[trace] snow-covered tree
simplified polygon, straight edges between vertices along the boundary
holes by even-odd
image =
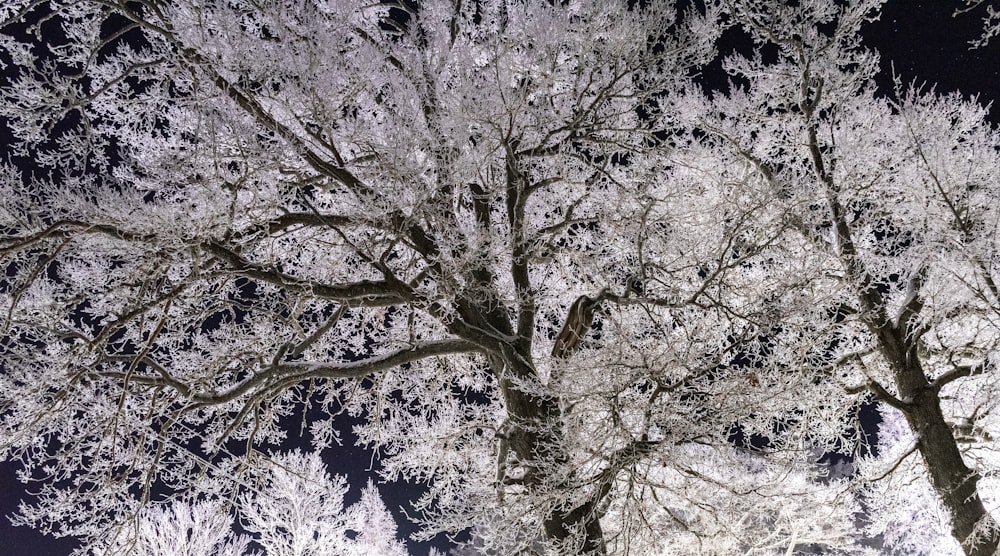
[[[318,454],[294,452],[271,456],[253,468],[252,488],[242,495],[238,505],[238,517],[241,529],[249,534],[235,534],[232,514],[223,503],[176,500],[163,507],[154,507],[140,511],[135,524],[124,523],[120,533],[97,540],[94,554],[134,554],[140,556],[248,556],[261,554],[250,546],[253,541],[269,556],[406,556],[405,547],[396,538],[396,525],[381,499],[375,486],[370,483],[362,492],[361,500],[348,508],[344,508],[344,496],[348,490],[345,477],[331,478]]]
[[[0,90],[0,113],[16,138],[7,155],[33,161],[33,175],[7,164],[0,177],[3,332],[0,354],[0,457],[20,460],[40,496],[22,507],[19,522],[88,541],[86,548],[169,535],[230,510],[269,554],[400,550],[390,518],[370,485],[358,504],[343,509],[344,482],[327,476],[317,453],[340,439],[336,425],[349,415],[358,441],[378,451],[383,478],[427,485],[412,511],[425,536],[474,528],[472,548],[487,553],[712,554],[866,550],[856,519],[868,514],[871,531],[891,540],[905,509],[884,491],[885,478],[927,482],[939,530],[984,541],[965,550],[981,554],[996,542],[982,501],[991,471],[988,442],[960,451],[953,431],[989,440],[995,321],[995,136],[975,103],[914,93],[891,102],[873,95],[874,55],[860,48],[858,29],[878,2],[725,0],[680,11],[669,2],[452,0],[393,3],[279,0],[12,0],[0,7],[0,51],[14,75]],[[702,91],[693,76],[715,56],[713,43],[726,25],[741,26],[759,41],[753,55],[726,60],[735,80],[727,93]],[[899,431],[871,454],[856,413],[873,395]],[[277,453],[290,425],[306,424],[314,453]],[[860,472],[835,478],[816,460],[836,451],[856,458]],[[923,464],[886,459],[918,450]],[[911,433],[889,417],[901,410]],[[206,533],[206,543],[240,543]]]
[[[406,549],[396,538],[396,524],[383,503],[375,486],[370,483],[363,489],[361,500],[345,509],[344,496],[348,490],[347,479],[341,476],[331,480],[319,455],[315,453],[292,452],[270,458],[267,465],[254,466],[253,473],[265,475],[253,483],[255,487],[250,493],[244,494],[238,506],[242,525],[265,550],[266,554],[276,556],[342,555],[347,556],[406,556]]]
[[[773,59],[733,57],[727,67],[740,84],[688,114],[692,126],[707,134],[698,167],[732,189],[747,209],[745,219],[769,223],[767,235],[742,239],[742,249],[760,253],[744,265],[755,275],[754,295],[760,303],[768,290],[778,293],[794,287],[794,295],[773,295],[775,317],[770,351],[758,375],[766,381],[787,372],[805,373],[844,392],[869,392],[880,404],[887,431],[900,429],[899,411],[906,422],[905,432],[884,434],[875,454],[861,458],[859,476],[874,532],[885,533],[887,543],[900,545],[949,533],[953,538],[908,547],[940,553],[933,545],[960,547],[968,554],[994,554],[1000,533],[988,509],[997,505],[995,435],[996,373],[1000,307],[997,197],[1000,192],[1000,139],[978,102],[899,87],[890,99],[875,95],[876,55],[860,47],[858,28],[879,2],[860,2],[853,10],[817,0],[791,9],[779,2],[764,10],[756,3],[738,3],[733,11],[761,46],[775,48]],[[810,396],[799,403],[805,409],[843,411],[841,403]],[[908,498],[882,481],[926,492],[926,496]],[[922,527],[916,514],[933,515],[938,527]],[[939,508],[914,507],[914,500],[932,500]]]
[[[246,535],[234,535],[229,512],[218,504],[203,502],[188,503],[176,501],[165,507],[144,509],[136,518],[135,523],[123,524],[119,533],[107,538],[109,546],[95,546],[94,554],[106,555],[133,554],[137,556],[244,556],[251,540]]]

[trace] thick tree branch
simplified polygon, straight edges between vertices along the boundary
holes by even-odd
[[[986,364],[985,362],[975,365],[954,365],[952,369],[938,376],[929,386],[933,390],[938,391],[945,386],[958,379],[980,374],[986,370]]]
[[[370,357],[353,362],[279,362],[257,373],[242,383],[224,392],[205,394],[196,394],[192,398],[196,406],[216,405],[231,401],[265,388],[269,391],[277,391],[311,378],[358,378],[401,365],[431,357],[480,351],[479,347],[468,341],[457,339],[450,339],[419,344],[412,347]]]
[[[524,353],[530,353],[535,324],[535,300],[530,281],[529,270],[529,251],[525,235],[525,208],[528,195],[526,178],[518,167],[518,160],[510,141],[504,141],[506,153],[506,201],[508,222],[511,234],[511,276],[514,284],[519,306],[517,325],[518,340]]]
[[[867,383],[865,387],[875,394],[876,398],[903,412],[908,412],[913,408],[910,404],[894,396],[885,389],[879,382],[870,379]]]
[[[234,272],[240,275],[274,284],[286,289],[322,298],[341,301],[358,306],[381,306],[394,305],[411,301],[415,299],[409,290],[401,282],[375,281],[364,280],[352,283],[332,285],[319,283],[291,276],[272,269],[266,269],[249,261],[226,247],[216,242],[209,242],[203,245],[212,254],[229,264]]]
[[[140,234],[108,224],[91,223],[70,219],[64,219],[54,222],[41,231],[23,236],[7,236],[0,239],[0,254],[9,253],[32,246],[45,239],[54,238],[66,239],[71,237],[75,234],[88,233],[100,233],[122,240],[136,242],[149,242],[157,240],[157,236],[149,234]]]
[[[160,376],[149,376],[119,371],[95,371],[97,375],[104,377],[138,384],[158,387],[167,386],[172,388],[185,397],[190,395],[191,390],[188,385],[172,376],[163,366],[149,356],[141,354],[136,356],[128,355],[106,355],[101,356],[102,361],[127,363],[131,366],[142,364],[157,372]]]
[[[913,344],[921,334],[921,330],[910,330],[911,321],[918,317],[924,305],[921,290],[926,272],[926,268],[921,266],[907,281],[905,296],[894,324],[896,328],[909,335],[910,341]]]
[[[355,221],[352,218],[340,215],[323,214],[295,212],[289,212],[281,215],[267,222],[267,230],[270,235],[284,230],[290,227],[298,225],[308,227],[317,227],[342,226],[349,225]]]

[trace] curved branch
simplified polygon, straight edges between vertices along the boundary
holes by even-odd
[[[980,363],[976,365],[955,365],[951,370],[947,371],[939,376],[928,386],[933,390],[937,391],[946,385],[958,379],[967,377],[979,374],[985,371],[986,367],[985,363]]]
[[[912,405],[894,396],[885,389],[881,384],[874,380],[869,380],[866,387],[875,394],[876,398],[905,413],[909,413],[913,409]]]
[[[258,390],[280,390],[305,380],[315,378],[358,378],[401,365],[436,356],[475,352],[479,352],[480,348],[471,342],[456,339],[429,342],[352,362],[295,362],[279,363],[266,369],[227,391],[193,396],[194,407],[222,404]]]
[[[96,371],[94,375],[144,385],[156,387],[166,386],[172,388],[185,397],[190,396],[190,387],[186,384],[172,376],[164,367],[147,354],[135,356],[129,355],[114,355],[106,354],[101,356],[101,361],[128,363],[130,365],[142,364],[156,371],[160,377],[135,374],[119,371]]]
[[[285,274],[276,270],[267,269],[253,263],[226,247],[214,241],[203,245],[209,252],[231,265],[233,271],[240,275],[278,285],[286,289],[300,292],[322,298],[347,302],[357,306],[383,306],[404,303],[415,299],[411,292],[404,289],[404,284],[400,282],[375,281],[365,280],[352,283],[331,285],[318,283]]]
[[[148,234],[141,234],[122,229],[110,224],[96,224],[70,219],[62,219],[51,224],[43,230],[24,236],[15,235],[0,237],[0,254],[9,253],[28,247],[49,238],[67,239],[72,237],[73,233],[101,233],[117,239],[136,242],[145,241],[156,241],[156,236]],[[76,232],[65,227],[79,228]],[[5,245],[1,245],[5,242],[11,242]]]
[[[301,225],[307,227],[319,227],[339,226],[350,225],[353,221],[351,218],[340,215],[318,214],[311,212],[306,213],[294,212],[289,212],[281,215],[267,222],[267,230],[270,235],[296,225]]]

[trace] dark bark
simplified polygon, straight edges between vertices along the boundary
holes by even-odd
[[[504,349],[505,372],[510,374],[500,380],[510,422],[509,446],[522,466],[527,470],[524,481],[526,487],[540,494],[551,494],[551,489],[565,488],[567,495],[574,487],[562,481],[554,481],[551,472],[567,464],[568,458],[564,451],[559,427],[560,410],[557,398],[525,392],[511,378],[516,377],[520,381],[537,381],[537,375],[530,363],[530,354],[524,354],[510,345]],[[597,493],[584,503],[572,508],[558,507],[543,519],[544,532],[548,541],[558,544],[565,542],[580,530],[584,533],[583,546],[579,548],[579,554],[602,556],[607,553],[599,513],[596,508],[607,493],[605,490]]]
[[[970,556],[988,556],[994,554],[998,546],[997,525],[986,510],[977,490],[979,475],[967,466],[962,456],[950,425],[946,422],[941,408],[938,388],[928,381],[917,352],[918,334],[909,332],[911,320],[919,306],[909,315],[905,310],[898,322],[890,321],[883,301],[870,276],[857,259],[849,231],[844,219],[839,216],[839,206],[834,203],[842,255],[849,273],[859,285],[859,299],[864,309],[864,320],[877,339],[879,349],[889,364],[901,404],[896,406],[902,410],[918,441],[917,448],[925,463],[935,492],[951,515],[953,536],[961,543],[966,554]],[[969,539],[978,524],[989,534],[973,543]]]
[[[950,425],[946,421],[940,406],[939,391],[926,377],[917,350],[919,335],[911,331],[911,320],[920,309],[919,303],[910,303],[911,307],[906,307],[898,321],[894,322],[888,317],[885,302],[867,271],[858,260],[848,227],[836,199],[831,201],[841,247],[841,255],[849,274],[859,286],[859,299],[864,309],[864,320],[877,339],[879,349],[889,364],[899,397],[902,402],[901,409],[918,440],[917,447],[925,463],[935,492],[951,515],[953,536],[961,543],[966,554],[970,556],[988,556],[994,554],[998,546],[997,525],[986,510],[977,490],[979,475],[967,466],[962,456]],[[969,539],[978,525],[989,534],[980,539]]]
[[[892,404],[902,410],[918,441],[917,447],[926,465],[934,491],[951,515],[952,534],[960,542],[967,556],[987,556],[995,554],[998,544],[997,524],[986,510],[977,490],[979,475],[966,465],[952,431],[941,410],[938,388],[927,380],[916,349],[923,331],[914,323],[923,306],[920,295],[923,269],[918,269],[910,280],[911,297],[902,308],[898,319],[890,319],[885,298],[879,291],[872,276],[858,255],[851,228],[839,199],[839,187],[826,168],[817,136],[813,113],[822,91],[821,80],[810,98],[810,79],[807,71],[803,80],[803,99],[800,105],[807,122],[808,148],[815,173],[824,186],[837,239],[836,250],[849,280],[856,289],[864,321],[876,338],[878,348],[889,364],[901,404]],[[980,538],[970,538],[978,526],[985,534]]]
[[[979,475],[967,466],[959,449],[951,427],[946,421],[942,412],[938,392],[927,380],[913,345],[898,329],[891,329],[885,324],[878,334],[884,355],[889,359],[899,394],[906,405],[904,415],[918,439],[917,446],[928,470],[933,488],[952,517],[952,534],[960,543],[968,556],[989,556],[995,553],[1000,542],[996,530],[997,525],[987,511],[978,492]],[[970,539],[978,525],[988,533],[980,538]]]

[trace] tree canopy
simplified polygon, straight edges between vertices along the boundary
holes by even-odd
[[[345,509],[345,479],[328,475],[319,454],[342,439],[345,416],[354,424],[351,437],[378,453],[381,477],[425,485],[410,514],[424,538],[472,530],[468,549],[495,554],[957,553],[991,555],[997,546],[997,390],[1000,138],[978,101],[898,84],[891,93],[877,91],[878,54],[861,44],[860,27],[878,15],[878,0],[718,0],[678,8],[670,2],[450,0],[416,2],[140,0],[11,0],[0,7],[0,59],[13,72],[0,89],[0,113],[13,137],[0,172],[0,326],[0,458],[19,461],[39,495],[22,506],[17,523],[84,540],[80,553],[156,552],[181,537],[208,554],[400,554],[394,525],[374,485]],[[722,32],[744,32],[753,45],[748,52],[717,52]],[[700,73],[719,59],[731,81],[723,88],[706,88]],[[310,445],[282,451],[294,427]],[[877,430],[858,416],[872,407],[881,418]]]

